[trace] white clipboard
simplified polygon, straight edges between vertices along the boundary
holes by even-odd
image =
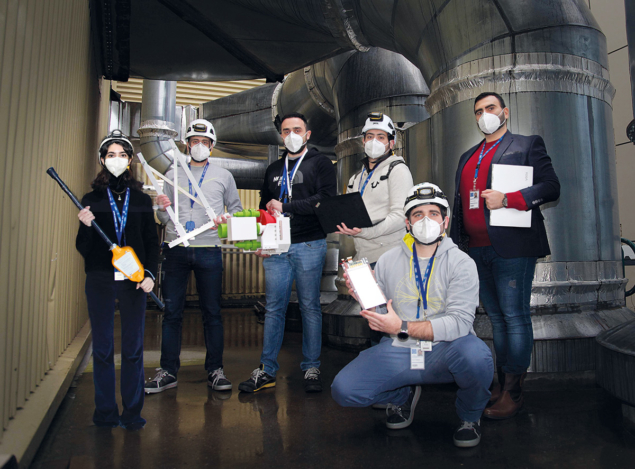
[[[516,165],[493,164],[491,184],[492,189],[504,193],[515,192],[533,185],[533,167]],[[531,228],[531,211],[521,211],[511,208],[503,208],[490,211],[490,226],[512,227]]]

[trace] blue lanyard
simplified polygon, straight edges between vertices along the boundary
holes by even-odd
[[[207,170],[209,166],[209,162],[207,162],[204,168],[199,182],[198,185],[199,189],[201,187],[206,174]],[[192,185],[188,178],[189,189],[189,193],[195,197],[197,197],[197,192],[193,193],[192,190]],[[194,201],[190,199],[191,209],[193,208],[194,202]],[[191,171],[191,167],[189,164],[188,166]]]
[[[282,177],[282,182],[281,182],[279,199],[281,202],[286,203],[291,200],[291,195],[289,189],[291,188],[293,180],[302,161],[306,153],[300,157],[291,172],[291,176],[289,178],[288,163],[288,156],[285,160]],[[285,193],[290,197],[284,197]]]
[[[428,309],[427,302],[427,293],[431,276],[430,276],[436,254],[436,249],[429,261],[424,274],[424,277],[422,278],[418,259],[416,253],[416,246],[413,245],[413,254],[412,259],[419,296],[417,304],[417,314],[416,318],[419,319],[421,302],[423,301],[424,311]]]
[[[120,213],[112,195],[110,188],[107,188],[107,191],[111,208],[113,215],[115,229],[118,242],[118,245],[121,246],[122,236],[124,236],[124,242],[125,240],[124,231],[126,226],[129,207],[130,192],[130,188],[127,188],[123,206],[123,211],[124,212]]]
[[[498,139],[494,145],[488,149],[488,151],[484,153],[486,143],[484,142],[482,147],[481,150],[477,165],[475,170],[474,181],[474,188],[476,187],[476,183],[481,162],[483,158],[501,142],[504,136],[504,134],[502,137]]]
[[[363,196],[364,191],[376,168],[376,167],[369,173],[362,187],[362,179],[365,171],[365,167],[364,167],[360,176],[360,178],[358,186],[358,192],[359,190],[361,196]],[[360,188],[359,186],[361,186],[361,190]]]

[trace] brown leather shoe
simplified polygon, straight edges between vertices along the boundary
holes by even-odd
[[[491,395],[487,406],[489,407],[495,403],[500,397],[502,392],[503,385],[505,381],[505,375],[501,368],[497,368],[497,372],[498,380],[495,384],[493,381],[490,389]]]
[[[483,415],[490,419],[498,420],[507,419],[515,416],[522,407],[524,401],[522,387],[526,373],[519,375],[505,374],[505,384],[502,392],[499,398],[494,405],[485,409]]]

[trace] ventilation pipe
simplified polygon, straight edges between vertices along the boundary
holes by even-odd
[[[143,87],[141,117],[141,121],[138,131],[140,138],[140,147],[145,159],[151,167],[164,174],[172,164],[171,149],[170,141],[178,135],[175,124],[176,100],[176,81],[144,80]],[[218,145],[212,160],[213,164],[224,168],[231,172],[239,189],[260,189],[267,165],[267,159],[250,159],[231,156],[231,150],[222,145]],[[252,152],[251,149],[243,149],[243,154]],[[187,128],[187,122],[183,126]]]
[[[411,168],[416,157],[416,173],[439,184],[447,194],[453,194],[455,171],[461,154],[482,139],[473,117],[473,100],[481,91],[495,91],[503,95],[511,111],[510,131],[523,134],[543,135],[561,184],[561,199],[542,208],[553,254],[538,263],[532,293],[535,345],[531,369],[535,371],[573,371],[594,369],[595,335],[634,316],[625,306],[621,260],[611,101],[615,92],[609,80],[606,40],[585,2],[573,0],[519,2],[515,0],[451,0],[437,3],[430,0],[366,0],[333,0],[321,4],[330,30],[353,49],[363,51],[372,45],[401,53],[418,67],[431,90],[427,103],[430,119],[406,131],[407,149],[416,148],[418,153],[409,155]],[[311,21],[283,2],[264,0],[263,5],[272,16],[304,24]],[[376,70],[357,74],[349,91],[371,89],[368,84]],[[353,124],[342,125],[342,117],[335,112],[339,128],[338,146],[347,144],[343,132],[354,134]],[[480,336],[491,341],[491,327],[481,314],[476,325]],[[337,167],[340,189],[351,171],[343,163]],[[325,72],[326,82],[335,80]]]
[[[289,74],[282,84],[264,86],[225,97],[203,105],[203,116],[212,121],[220,136],[236,142],[255,144],[282,144],[275,123],[284,115],[291,112],[300,112],[306,116],[311,128],[311,143],[319,148],[335,148],[337,162],[338,192],[343,193],[349,177],[361,167],[361,161],[364,156],[360,133],[369,112],[380,111],[390,116],[399,128],[395,150],[400,155],[403,139],[403,130],[428,118],[425,102],[429,90],[419,70],[400,54],[377,48],[370,48],[367,53],[349,52]],[[369,331],[366,321],[360,319],[358,303],[351,300],[344,283],[337,259],[355,255],[351,238],[331,234],[327,238],[329,248],[323,274],[322,300],[331,300],[324,310],[324,333],[329,344],[347,348],[355,348],[368,344]],[[339,294],[328,295],[336,290]]]

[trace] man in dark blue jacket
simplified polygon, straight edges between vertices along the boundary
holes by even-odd
[[[486,139],[463,154],[460,159],[456,176],[451,238],[476,261],[480,282],[480,298],[492,323],[499,385],[493,386],[489,406],[483,415],[493,419],[503,419],[513,417],[523,405],[522,385],[532,355],[533,333],[530,312],[531,287],[537,259],[549,255],[550,251],[540,205],[557,200],[560,193],[560,185],[541,137],[516,135],[506,130],[509,111],[500,95],[488,91],[475,98],[474,112],[478,125]],[[491,189],[491,169],[493,164],[533,166],[533,185],[519,191],[504,193]],[[531,212],[531,226],[527,228],[496,226],[490,224],[491,211],[504,208]]]

